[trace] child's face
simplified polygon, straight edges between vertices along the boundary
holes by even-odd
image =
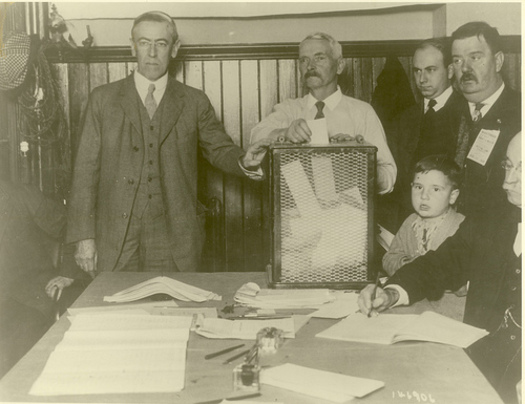
[[[445,213],[450,205],[454,204],[459,194],[459,190],[453,189],[452,184],[448,178],[440,171],[435,170],[431,170],[425,173],[417,173],[412,184],[411,192],[412,204],[417,214],[424,218],[435,218]]]

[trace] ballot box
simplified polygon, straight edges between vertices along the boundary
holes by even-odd
[[[376,173],[376,147],[365,142],[347,141],[349,142],[318,146],[278,143],[270,146],[268,160],[270,253],[271,261],[267,267],[269,286],[279,288],[360,288],[374,279],[376,273],[371,266],[373,256],[375,179]]]

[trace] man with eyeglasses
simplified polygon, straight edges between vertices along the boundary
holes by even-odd
[[[464,185],[458,200],[458,210],[467,216],[478,213],[484,209],[495,208],[505,197],[500,186],[504,177],[498,165],[504,157],[506,148],[513,135],[521,130],[521,95],[511,89],[503,81],[502,72],[504,57],[500,36],[497,30],[484,22],[470,22],[458,28],[452,35],[452,64],[456,83],[466,100],[462,106],[461,117],[458,132],[455,157],[456,162],[464,171]]]
[[[154,11],[145,13],[135,19],[131,32],[131,52],[137,59],[137,69],[125,79],[96,88],[92,93],[87,107],[75,162],[70,200],[68,204],[68,242],[76,244],[76,261],[81,268],[94,276],[96,271],[197,271],[203,245],[205,210],[197,198],[197,156],[198,148],[211,164],[225,172],[257,179],[261,177],[260,162],[266,151],[263,143],[254,145],[245,152],[233,143],[216,117],[210,102],[204,93],[180,83],[168,75],[168,67],[171,59],[176,57],[180,44],[175,24],[168,14]]]
[[[377,187],[380,194],[390,193],[393,189],[397,171],[395,162],[388,146],[381,122],[371,106],[365,102],[343,95],[337,83],[338,77],[343,71],[345,64],[342,54],[342,47],[333,37],[325,33],[318,32],[308,36],[299,44],[299,67],[304,85],[310,92],[303,97],[296,99],[288,99],[274,106],[273,112],[256,125],[251,132],[251,143],[267,138],[274,141],[280,138],[298,144],[311,142],[312,131],[307,122],[319,119],[326,119],[327,134],[333,142],[349,138],[355,138],[359,135],[366,141],[377,147]]]
[[[378,288],[376,296],[372,302],[374,286],[370,285],[363,289],[359,298],[359,306],[362,313],[375,315],[379,312],[394,306],[413,303],[423,299],[438,300],[446,290],[453,290],[465,277],[469,283],[463,322],[487,330],[490,334],[467,348],[467,353],[498,392],[505,403],[517,403],[516,384],[521,381],[521,328],[522,324],[521,301],[521,259],[522,253],[521,232],[521,199],[522,193],[521,174],[521,131],[510,140],[502,167],[495,166],[504,178],[502,187],[507,198],[498,209],[485,211],[480,217],[467,217],[455,235],[446,240],[436,251],[432,251],[399,269],[390,279],[384,288]]]

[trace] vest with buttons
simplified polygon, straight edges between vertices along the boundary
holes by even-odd
[[[135,216],[141,218],[145,214],[153,218],[163,214],[164,210],[160,180],[160,125],[162,112],[162,108],[158,107],[152,119],[150,119],[147,111],[141,100],[139,105],[144,143],[144,158],[138,191],[133,210]]]

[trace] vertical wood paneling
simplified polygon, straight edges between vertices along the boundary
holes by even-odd
[[[242,208],[243,204],[242,193],[242,183],[241,179],[230,176],[224,176],[224,193],[225,197],[223,207],[225,214],[224,222],[226,250],[225,252],[226,268],[230,271],[242,271],[244,263],[244,251],[243,228],[242,218],[243,216]],[[241,135],[240,74],[238,61],[224,61],[222,67],[223,99],[223,107],[224,111],[223,120],[226,131],[237,145],[241,146]]]
[[[259,86],[260,108],[260,113],[259,120],[269,115],[274,107],[278,102],[278,77],[277,62],[274,60],[261,60],[259,63]]]
[[[503,76],[507,84],[515,90],[521,91],[521,55],[511,54],[506,54],[505,57],[504,63],[502,71]]]
[[[190,86],[199,89],[203,90],[203,72],[202,70],[203,62],[199,61],[191,61],[189,62],[185,62],[184,66],[185,76],[185,83]]]
[[[127,70],[126,63],[109,63],[108,66],[108,82],[114,82],[124,78],[127,76]]]
[[[262,189],[260,182],[245,180],[244,183],[243,217],[244,249],[244,262],[243,269],[247,271],[260,270],[264,269],[262,262],[262,203],[261,199]],[[242,111],[242,125],[243,145],[246,150],[250,142],[249,141],[250,131],[259,122],[259,94],[258,65],[257,61],[241,61],[241,89]]]
[[[95,88],[108,83],[108,70],[107,63],[93,63],[89,65],[89,88],[91,92]]]
[[[289,98],[296,98],[297,94],[296,67],[295,60],[278,60],[278,71],[279,93],[279,103]]]

